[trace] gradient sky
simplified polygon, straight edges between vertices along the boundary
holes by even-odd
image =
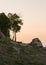
[[[20,32],[18,33],[17,34],[17,40],[19,40],[23,42],[31,42],[32,39],[36,37],[40,38],[40,39],[45,47],[46,43],[46,0],[0,0],[0,13],[3,12],[7,13],[6,14],[10,12],[12,13],[16,13],[21,16],[22,20],[23,18],[23,23],[24,23]]]

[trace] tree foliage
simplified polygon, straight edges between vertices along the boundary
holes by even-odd
[[[20,20],[20,16],[19,16],[15,13],[16,14],[9,13],[8,16],[10,20],[12,25],[11,26],[14,31],[15,29],[17,33],[21,28],[22,23],[23,25],[21,18]]]
[[[20,16],[15,13],[16,14],[9,13],[7,17],[5,14],[6,13],[0,13],[0,30],[7,38],[9,35],[9,29],[10,29],[14,32],[14,36],[13,36],[15,39],[16,41],[16,34],[19,30],[20,32],[21,26],[23,23],[22,22],[22,18],[21,20]]]
[[[0,13],[0,31],[4,33],[5,36],[9,36],[9,31],[11,24],[9,18],[4,14],[6,13]]]
[[[15,36],[14,34],[15,38],[15,42],[16,40],[16,34],[19,30],[20,32],[21,26],[22,24],[23,26],[22,19],[20,19],[20,15],[19,17],[15,12],[15,14],[9,13],[8,16],[11,22],[11,28],[13,31],[14,33],[15,31]]]

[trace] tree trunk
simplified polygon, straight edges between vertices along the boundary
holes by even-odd
[[[13,39],[16,43],[16,31],[13,31]]]
[[[16,30],[15,32],[15,43],[16,41]]]

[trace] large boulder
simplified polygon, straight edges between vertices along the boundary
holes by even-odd
[[[34,38],[30,44],[35,46],[35,45],[39,47],[43,47],[42,44],[42,43],[39,38]]]

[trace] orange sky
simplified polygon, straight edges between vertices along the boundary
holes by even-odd
[[[12,13],[16,13],[21,16],[22,20],[23,18],[23,23],[24,23],[20,32],[18,33],[17,34],[17,40],[19,40],[23,42],[29,42],[35,37],[41,38],[40,39],[45,47],[46,45],[46,0],[0,0],[0,13],[3,12],[7,13],[6,14],[10,12]]]

